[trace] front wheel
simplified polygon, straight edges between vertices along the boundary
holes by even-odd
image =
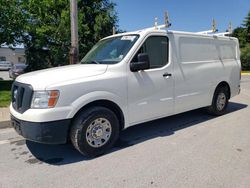
[[[213,115],[222,115],[226,113],[226,108],[228,104],[229,96],[228,92],[229,92],[227,87],[218,87],[215,91],[213,98],[212,105],[208,107],[208,112]]]
[[[119,122],[114,112],[104,107],[93,107],[88,109],[81,112],[77,116],[74,120],[70,132],[70,136],[72,143],[77,150],[84,155],[91,157],[94,157],[102,154],[112,147],[118,138],[119,136]]]

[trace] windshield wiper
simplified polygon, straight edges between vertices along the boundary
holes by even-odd
[[[96,60],[91,60],[93,61],[81,62],[83,64],[102,64],[100,62]]]
[[[100,64],[100,62],[96,60],[92,60],[91,63],[94,64]]]

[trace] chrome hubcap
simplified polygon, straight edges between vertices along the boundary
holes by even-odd
[[[219,111],[223,110],[224,106],[225,108],[226,102],[226,95],[223,93],[219,93],[217,100],[217,104],[216,102],[217,106],[217,108]]]
[[[98,118],[91,122],[87,129],[86,134],[86,139],[89,145],[93,147],[100,147],[107,143],[107,142],[110,138],[112,132],[112,128],[110,122],[105,118]]]

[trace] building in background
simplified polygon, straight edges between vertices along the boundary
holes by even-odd
[[[26,61],[25,54],[25,50],[23,45],[13,46],[12,45],[10,49],[9,46],[3,44],[2,46],[1,44],[0,51],[0,61],[9,61],[15,64],[18,63],[25,63]]]

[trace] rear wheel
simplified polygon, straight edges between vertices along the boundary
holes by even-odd
[[[228,104],[229,96],[229,91],[227,87],[220,87],[216,88],[213,98],[212,105],[208,107],[208,112],[213,115],[222,115],[226,113],[226,108]]]
[[[104,107],[93,107],[79,113],[74,121],[71,128],[70,135],[72,143],[77,150],[84,155],[91,157],[97,156],[102,154],[112,147],[116,141],[119,135],[119,122],[115,114],[110,110]]]

